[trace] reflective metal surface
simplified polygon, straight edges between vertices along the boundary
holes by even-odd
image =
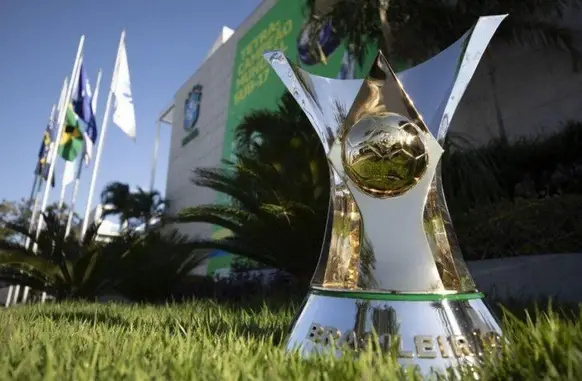
[[[304,354],[315,351],[330,337],[356,347],[360,337],[374,327],[384,342],[398,333],[402,339],[401,358],[425,368],[432,366],[453,365],[474,359],[480,344],[470,344],[485,331],[500,334],[499,326],[476,292],[476,288],[464,262],[452,226],[442,188],[439,162],[443,152],[442,144],[455,110],[493,34],[505,16],[480,17],[474,28],[440,54],[424,63],[396,75],[382,54],[378,54],[366,78],[359,80],[338,80],[312,75],[290,63],[281,52],[265,52],[265,57],[311,121],[323,145],[330,164],[331,198],[326,240],[312,283],[312,292],[294,325],[288,348],[300,347]]]
[[[416,185],[426,171],[428,164],[428,154],[423,133],[420,128],[405,117],[394,112],[361,117],[348,131],[342,138],[342,165],[351,181],[363,192],[376,197],[383,198],[401,195]]]
[[[304,307],[293,327],[287,346],[288,351],[297,349],[305,355],[332,350],[339,356],[347,349],[354,350],[363,349],[370,344],[378,346],[385,351],[393,351],[403,366],[412,365],[418,366],[423,374],[427,375],[433,370],[442,370],[460,365],[478,365],[478,360],[486,351],[500,345],[500,328],[496,320],[482,300],[476,295],[476,299],[458,300],[436,299],[423,301],[401,300],[379,300],[369,299],[365,295],[341,295],[337,297],[319,294],[317,289],[308,298]]]
[[[323,251],[311,285],[330,289],[409,293],[454,293],[475,291],[475,286],[462,259],[443,195],[438,166],[443,150],[436,138],[445,134],[452,115],[493,33],[505,16],[481,17],[475,27],[449,48],[427,62],[396,75],[380,52],[364,80],[338,80],[312,75],[290,63],[281,52],[265,52],[265,57],[309,118],[322,142],[331,165],[332,217],[328,225],[329,248]]]

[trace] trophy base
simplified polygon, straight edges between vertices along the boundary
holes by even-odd
[[[287,347],[287,351],[298,350],[304,356],[316,353],[329,352],[332,345],[335,345],[335,355],[339,356],[346,350],[363,349],[372,339],[372,344],[378,345],[384,351],[393,350],[401,365],[418,367],[422,374],[427,375],[433,370],[440,371],[461,365],[476,366],[485,348],[498,346],[501,333],[499,324],[484,302],[482,293],[440,295],[438,294],[401,294],[323,290],[312,288],[299,314],[293,324]]]

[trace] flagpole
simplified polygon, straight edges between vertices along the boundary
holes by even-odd
[[[34,228],[35,223],[38,217],[39,196],[41,192],[43,184],[44,182],[45,188],[52,188],[53,178],[47,178],[46,182],[41,179],[34,200],[31,218],[29,224],[29,233],[31,234]],[[68,84],[68,76],[63,80],[63,84],[59,98],[58,105],[53,104],[49,118],[49,122],[54,129],[54,119],[62,105]],[[52,151],[57,149],[57,142],[55,137],[47,149],[47,160]],[[26,302],[29,290],[29,286],[24,286],[22,302]],[[20,287],[17,287],[14,291],[13,297],[16,301],[18,297]],[[28,250],[31,241],[30,237],[27,236],[25,246]],[[36,245],[33,245],[33,250],[36,251]],[[47,161],[50,168],[50,162]]]
[[[12,297],[12,304],[16,304],[18,301],[18,297],[20,293],[20,286],[18,283],[14,288],[13,294]]]
[[[27,208],[31,213],[31,217],[32,215],[33,207],[33,203],[35,198],[37,187],[39,184],[39,178],[41,178],[42,177],[38,174],[38,170],[40,167],[40,161],[39,163],[37,159],[37,165],[35,169],[35,174],[30,196],[27,203]]]
[[[34,200],[34,204],[32,210],[31,218],[29,222],[29,233],[33,232],[34,225],[37,217],[38,211],[38,196],[42,188],[43,181],[41,180],[36,193]],[[53,104],[49,118],[49,123],[53,123],[55,115],[57,111],[57,105]],[[59,104],[61,103],[66,89],[67,83],[67,78],[65,78],[61,91],[59,99]],[[25,247],[28,248],[30,244],[30,237],[27,237],[26,240]],[[48,151],[47,156],[50,155],[51,149],[50,146],[46,148]],[[51,179],[47,179],[47,184],[51,182]],[[56,146],[56,141],[50,143]]]
[[[101,132],[99,139],[98,146],[93,169],[89,192],[84,215],[80,237],[82,241],[87,231],[89,221],[89,217],[91,210],[92,201],[98,172],[100,164],[100,161],[109,120],[111,104],[113,93],[113,88],[112,88],[116,78],[120,52],[124,42],[125,36],[125,29],[123,29],[121,35],[114,65],[114,69],[106,103],[104,114],[102,121]]]
[[[34,226],[34,221],[36,220],[37,216],[38,209],[39,195],[42,189],[43,183],[43,178],[37,175],[38,183],[35,190],[34,188],[33,195],[30,202],[31,204],[31,218],[29,222],[29,233],[31,233]],[[26,240],[25,247],[28,249],[30,245],[30,237],[27,237]]]
[[[30,203],[32,203],[31,210],[31,214],[28,231],[30,235],[33,230],[36,219],[37,221],[39,197],[43,184],[42,174],[37,176],[38,182],[38,186],[33,192],[33,196],[31,194],[31,199]],[[48,122],[52,127],[53,123],[56,110],[56,106],[57,105],[53,104],[49,118]],[[18,286],[13,290],[11,289],[9,290],[15,302],[19,295],[20,287]],[[29,286],[25,286],[23,290],[23,296],[22,298],[23,302],[26,302],[29,290]],[[61,90],[59,101],[60,102],[64,95],[64,91],[68,82],[66,77]],[[27,235],[25,243],[25,248],[29,249],[31,241],[30,237]],[[45,148],[48,149],[47,156],[50,154],[51,146]],[[34,196],[34,202],[31,201]],[[40,169],[44,171],[44,168],[40,168]],[[55,144],[52,141],[51,144]],[[37,163],[38,166],[41,163]]]
[[[34,202],[32,208],[31,219],[30,217],[28,233],[31,234],[38,216],[38,212],[39,196],[42,189],[43,183],[46,183],[45,187],[52,187],[52,179],[48,178],[44,182],[41,174],[39,183],[34,196]],[[48,122],[52,129],[54,127],[54,119],[57,112],[57,105],[53,104]],[[68,81],[68,78],[65,78],[58,101],[59,107],[63,101]],[[51,154],[52,150],[56,149],[56,140],[54,137],[52,142],[46,147],[47,151],[46,158]],[[29,286],[25,286],[23,292],[23,302],[26,302],[29,290]],[[25,248],[29,249],[31,241],[30,237],[26,236]],[[14,298],[18,298],[19,288],[14,291]],[[40,169],[44,172],[44,167]]]
[[[37,158],[37,165],[35,169],[35,174],[30,196],[27,203],[27,210],[30,210],[31,214],[31,219],[29,222],[29,233],[33,223],[32,217],[33,219],[34,210],[36,206],[36,202],[37,188],[40,188],[40,183],[43,181],[38,181],[42,178],[39,174],[40,163]],[[10,300],[12,297],[14,289],[11,284],[8,289],[7,298],[5,304],[6,307],[10,305]],[[26,237],[25,246],[28,249],[30,241],[30,237]],[[23,298],[25,298],[28,292],[27,288],[25,288]],[[33,203],[35,204],[33,207]]]
[[[56,145],[60,142],[61,136],[63,132],[66,113],[66,106],[70,101],[71,98],[75,80],[77,77],[80,64],[80,60],[83,48],[85,37],[86,36],[82,35],[79,42],[77,54],[74,63],[71,75],[71,80],[68,85],[66,93],[62,103],[59,111],[57,124],[58,128],[55,141],[55,148],[51,153],[51,161],[49,166],[49,170],[47,178],[51,181],[55,171],[58,149]],[[47,206],[50,188],[50,186],[46,186],[45,188],[41,206],[41,214],[45,211]],[[43,218],[39,218],[36,233],[36,238],[38,239],[42,228]],[[34,247],[36,247],[35,243]]]
[[[38,196],[42,187],[42,179],[41,175],[36,174],[33,187],[28,203],[31,213],[31,219],[29,222],[29,227],[28,231],[31,232],[34,222],[35,214],[38,207]],[[29,286],[24,286],[23,292],[22,301],[26,302],[29,290]],[[30,245],[30,239],[27,235],[25,244],[25,248],[28,249]],[[37,162],[37,166],[41,165]],[[15,296],[18,297],[17,293]]]
[[[160,142],[161,126],[161,122],[162,121],[158,120],[156,126],[156,137],[154,145],[154,149],[152,161],[151,173],[150,188],[150,192],[154,192],[154,188],[155,178],[157,163],[159,147]]]
[[[33,185],[29,199],[27,205],[27,209],[30,211],[31,215],[29,223],[29,234],[32,229],[33,225],[33,220],[35,212],[37,205],[38,193],[42,186],[42,179],[41,174],[42,168],[39,159],[37,159],[37,165],[35,169],[35,173]],[[25,248],[28,249],[30,242],[30,238],[26,236]],[[53,115],[54,111],[54,104],[51,112],[51,116]]]
[[[4,307],[9,307],[12,297],[15,286],[11,285],[8,288],[6,299],[4,305]]]
[[[44,182],[45,189],[51,189],[54,177],[54,172],[52,177],[47,177],[47,181],[41,181],[38,188],[37,194],[34,201],[33,211],[29,227],[29,233],[32,233],[37,219],[41,219],[38,215],[39,197]],[[55,116],[59,113],[62,108],[68,84],[68,77],[65,77],[59,98],[58,104],[52,107],[49,121],[54,129]],[[58,142],[55,136],[48,148],[47,161],[50,169],[51,162],[48,161],[53,151],[57,151],[58,147],[57,146]],[[24,286],[22,301],[26,302],[28,296],[29,286]],[[14,291],[13,299],[17,300],[20,288],[21,287],[17,287]],[[29,249],[30,243],[30,237],[27,237],[25,247]],[[36,245],[33,245],[33,251],[36,252]]]
[[[65,166],[63,170],[61,184],[61,188],[60,195],[58,203],[58,209],[59,221],[63,213],[64,203],[66,196],[66,191],[67,187],[73,179],[69,179],[69,171],[74,171],[74,162],[70,162],[65,160]],[[77,72],[77,76],[73,78],[73,85],[71,93],[71,98],[76,89],[78,85],[78,78],[79,76]],[[79,69],[81,66],[84,58],[81,54],[79,61]],[[67,112],[68,104],[70,101],[65,105],[65,113]],[[71,177],[75,177],[74,172]]]
[[[65,182],[66,168],[63,172],[63,174],[61,182],[61,188],[59,200],[58,205],[58,212],[60,215],[62,208],[63,210],[65,195],[66,197],[66,189],[67,185]],[[67,165],[66,162],[65,165]]]
[[[73,218],[75,209],[76,202],[80,179],[82,173],[84,157],[80,157],[78,169],[73,191],[70,208],[68,215],[67,223],[65,233],[65,238],[69,235],[71,228]],[[92,107],[94,115],[96,114],[96,108],[99,92],[100,85],[102,76],[102,71],[103,70],[99,69],[96,81],[96,84],[94,96],[92,99]]]

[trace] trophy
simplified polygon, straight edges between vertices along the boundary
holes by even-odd
[[[346,348],[358,350],[371,343],[385,350],[393,350],[402,365],[419,367],[422,373],[462,365],[476,365],[487,347],[500,345],[501,328],[476,287],[462,258],[443,193],[439,163],[443,150],[442,146],[453,114],[491,38],[506,15],[480,17],[475,26],[456,42],[430,60],[396,75],[380,51],[365,79],[341,80],[312,75],[289,62],[281,51],[267,51],[264,56],[307,115],[323,145],[330,168],[331,193],[325,242],[306,300],[293,324],[287,346],[287,350],[298,350],[304,355],[330,349],[340,356]]]

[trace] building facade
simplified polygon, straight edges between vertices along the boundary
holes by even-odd
[[[309,55],[303,51],[304,21],[303,8],[305,0],[264,0],[235,32],[225,27],[206,60],[176,93],[173,102],[161,113],[160,121],[170,124],[172,129],[166,197],[171,200],[169,213],[174,214],[187,207],[195,205],[227,202],[209,189],[194,186],[191,182],[192,170],[201,167],[220,167],[222,160],[232,156],[234,129],[244,115],[253,110],[274,108],[285,89],[262,57],[262,52],[269,50],[283,50],[292,61],[299,62],[307,70],[315,74],[336,78],[362,77],[365,70],[352,64],[341,41],[327,41],[328,64],[311,64]],[[449,131],[460,134],[476,145],[484,144],[500,134],[501,125],[510,138],[556,131],[566,120],[582,120],[582,74],[574,71],[569,53],[556,49],[541,50],[520,48],[493,42],[489,55],[485,55],[456,113]],[[208,262],[196,272],[203,274],[223,273],[230,266],[231,256],[225,253],[215,252]],[[193,237],[219,237],[229,233],[208,225],[198,224],[177,225],[180,231]],[[580,14],[572,14],[566,22],[582,26]],[[395,64],[396,71],[404,69]]]

